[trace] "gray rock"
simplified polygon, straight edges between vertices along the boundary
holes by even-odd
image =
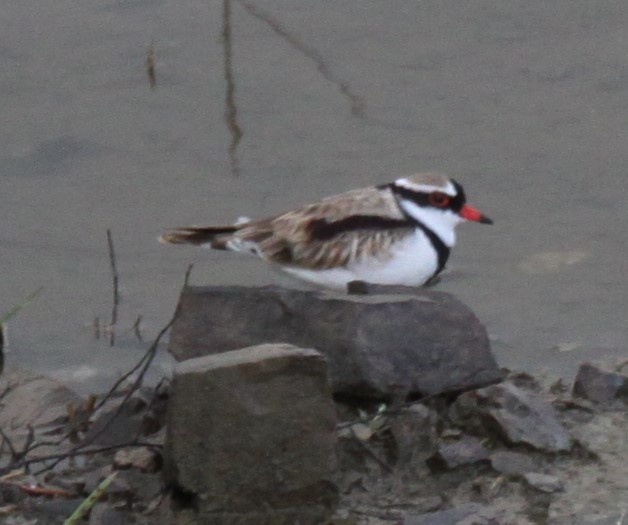
[[[503,475],[514,478],[521,477],[524,473],[533,471],[537,468],[533,460],[528,456],[522,453],[507,451],[498,451],[490,455],[491,467],[497,472]]]
[[[462,439],[454,443],[442,445],[439,447],[436,453],[426,460],[426,463],[432,472],[440,472],[455,469],[466,465],[470,465],[482,462],[488,463],[489,456],[489,452],[481,443],[479,439],[469,436],[464,436]]]
[[[131,513],[114,508],[109,503],[96,503],[90,512],[89,525],[129,525],[135,522]]]
[[[47,518],[57,520],[61,523],[74,512],[77,507],[83,502],[83,498],[61,499],[28,498],[24,500],[21,506],[21,510],[25,511],[30,514],[37,516],[38,522],[46,523]]]
[[[149,473],[156,472],[161,465],[161,456],[156,450],[146,447],[124,448],[116,452],[113,462],[115,468],[119,470],[134,468],[138,469],[143,472]]]
[[[143,473],[135,469],[119,471],[117,476],[110,485],[107,492],[112,501],[121,502],[125,503],[129,505],[134,501],[149,502],[158,496],[162,491],[162,479],[160,475],[156,474]]]
[[[243,287],[187,287],[180,297],[180,314],[173,326],[169,349],[178,361],[263,343],[286,342],[302,347],[317,349],[328,357],[332,386],[335,393],[381,397],[388,397],[399,390],[420,395],[429,395],[478,387],[499,381],[502,376],[491,353],[486,331],[471,310],[450,294],[418,288],[400,287],[368,287],[378,295],[345,295],[326,292],[294,290],[271,286],[259,288]]]
[[[398,414],[391,418],[388,425],[396,444],[397,452],[397,466],[407,470],[416,470],[422,462],[436,450],[436,433],[435,428],[437,417],[436,413],[421,404],[413,404],[400,410]]]
[[[0,390],[3,394],[0,406],[0,426],[17,450],[21,450],[28,434],[27,426],[32,425],[36,436],[39,430],[54,428],[63,428],[68,417],[67,404],[73,404],[77,406],[83,402],[80,396],[60,383],[48,378],[21,371],[17,371],[4,375],[0,380]],[[52,451],[46,447],[40,447],[37,453],[42,454]]]
[[[583,363],[580,366],[574,382],[573,391],[573,395],[587,399],[596,402],[604,402],[623,397],[628,399],[628,376],[617,373],[606,371],[590,363]]]
[[[402,525],[496,525],[496,520],[495,513],[490,509],[481,505],[469,503],[451,509],[418,515],[406,515]]]
[[[85,440],[103,446],[115,446],[124,445],[132,442],[142,433],[142,429],[146,407],[146,402],[141,398],[134,396],[125,402],[121,409],[118,403],[104,410],[100,411],[94,418],[85,436]]]
[[[464,393],[458,397],[452,408],[452,415],[471,431],[479,432],[496,437],[512,445],[525,445],[535,449],[547,452],[563,452],[571,449],[571,439],[568,433],[558,420],[553,407],[538,394],[525,391],[507,382]]]
[[[173,380],[167,418],[168,422],[164,458],[164,473],[167,481],[188,494],[195,494],[195,502],[203,519],[217,525],[236,523],[300,523],[304,525],[322,523],[337,503],[337,489],[330,480],[336,469],[336,421],[325,359],[320,353],[283,344],[258,346],[189,360],[177,365]]]
[[[533,488],[541,492],[548,493],[560,492],[564,490],[564,486],[561,480],[555,476],[548,475],[536,472],[528,472],[523,474],[523,479],[529,487]]]

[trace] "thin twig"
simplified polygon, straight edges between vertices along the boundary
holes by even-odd
[[[115,342],[115,326],[117,321],[119,300],[119,279],[117,269],[116,258],[111,230],[107,229],[108,250],[109,252],[110,264],[112,273],[113,295],[113,302],[110,327],[110,346],[114,346]]]
[[[100,339],[101,335],[100,319],[99,317],[95,317],[92,324],[94,336],[95,339],[98,340]]]
[[[156,87],[156,63],[154,45],[154,41],[152,41],[149,47],[146,60],[146,67],[147,73],[149,80],[149,85],[152,90]]]
[[[27,437],[21,452],[18,455],[17,459],[23,458],[27,456],[27,454],[31,451],[33,447],[32,447],[35,442],[35,432],[33,426],[30,424],[27,425],[28,432]]]
[[[133,325],[133,330],[136,337],[140,343],[144,342],[141,334],[141,330],[140,327],[142,319],[142,315],[140,313],[136,319],[136,320]]]
[[[12,459],[8,467],[0,469],[1,474],[17,468],[25,468],[32,464],[51,462],[47,464],[33,475],[38,475],[53,468],[62,460],[82,455],[89,455],[131,446],[144,446],[158,448],[162,445],[141,442],[136,438],[131,442],[92,449],[87,447],[108,428],[114,419],[118,417],[130,398],[141,386],[145,375],[151,364],[157,352],[161,340],[177,319],[180,311],[180,305],[177,305],[174,314],[170,320],[160,331],[144,355],[132,369],[121,377],[98,404],[93,408],[97,411],[113,394],[118,388],[122,382],[138,370],[138,375],[116,410],[99,431],[90,436],[86,440],[64,452],[42,456],[29,458],[25,457],[26,453],[39,447],[42,443],[36,443],[31,447],[34,442],[32,427],[29,427],[29,435],[25,452],[20,453],[16,452],[11,442],[0,427],[0,435],[11,451]],[[184,280],[184,289],[188,284],[190,274],[193,266],[191,264],[187,269]],[[60,444],[67,438],[67,434],[56,444]]]
[[[231,0],[223,0],[223,21],[222,36],[224,69],[225,87],[226,91],[225,98],[225,106],[224,119],[231,136],[231,140],[228,149],[232,175],[238,176],[240,172],[237,155],[237,148],[243,136],[243,132],[238,122],[235,96],[236,86],[233,72],[232,57],[233,53],[232,42],[231,15]]]
[[[10,439],[4,432],[0,426],[0,435],[3,439],[3,443],[6,443],[8,447],[11,454],[12,460],[12,461],[16,459],[18,456],[16,451]]]
[[[116,444],[95,448],[84,448],[80,447],[61,453],[46,455],[22,460],[16,467],[25,467],[37,463],[44,463],[48,461],[52,461],[52,463],[48,464],[32,474],[36,476],[52,469],[63,460],[85,455],[86,456],[93,455],[123,448],[135,447],[162,448],[164,445],[147,442],[132,441],[130,442]]]
[[[36,473],[38,474],[52,468],[61,461],[72,455],[79,455],[84,448],[95,441],[95,439],[103,434],[111,424],[119,415],[132,395],[139,389],[143,381],[145,375],[157,352],[161,340],[177,319],[180,311],[180,305],[177,305],[174,314],[168,323],[162,328],[153,342],[145,353],[135,366],[121,377],[101,400],[95,405],[94,410],[100,408],[113,394],[118,388],[120,384],[138,370],[139,372],[131,387],[126,393],[122,401],[111,416],[97,432],[89,436],[90,437],[74,447],[68,452],[59,456],[52,464],[47,466]],[[187,286],[193,265],[189,265],[185,273],[183,289]]]
[[[153,389],[152,395],[149,401],[146,406],[145,410],[145,414],[148,414],[153,407],[157,398],[159,397],[161,388],[164,383],[169,382],[169,378],[163,377],[162,378]],[[138,429],[134,438],[134,441],[138,441],[142,435],[143,431],[145,430],[145,426],[143,424],[138,426]]]
[[[339,79],[331,70],[319,52],[312,47],[305,44],[299,37],[292,33],[284,27],[274,18],[260,9],[248,0],[237,0],[240,5],[251,15],[268,25],[268,27],[303,55],[314,63],[318,72],[329,82],[337,87],[341,94],[347,98],[350,104],[351,115],[360,118],[364,117],[366,104],[363,98],[353,93],[352,89],[348,82]]]
[[[82,443],[81,446],[91,443],[105,431],[116,417],[121,413],[126,403],[134,393],[138,390],[142,383],[145,375],[156,354],[160,340],[170,328],[178,316],[179,308],[177,308],[173,316],[166,326],[164,326],[145,354],[134,368],[136,370],[141,367],[139,374],[130,388],[125,395],[122,401],[114,413],[97,433],[91,435],[89,440]],[[127,378],[131,373],[126,373]],[[119,386],[120,381],[116,382]],[[102,406],[101,402],[98,406]]]
[[[189,264],[189,265],[185,272],[184,277],[183,289],[187,288],[189,285],[189,281],[191,274],[192,270],[194,266],[193,264]]]

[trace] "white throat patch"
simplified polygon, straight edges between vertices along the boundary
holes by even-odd
[[[399,202],[406,213],[424,225],[431,230],[441,239],[444,244],[450,248],[454,246],[456,241],[455,228],[458,224],[465,220],[454,212],[448,209],[438,209],[430,207],[422,207],[409,200],[401,198]]]

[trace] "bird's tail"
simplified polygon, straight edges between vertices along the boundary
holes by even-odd
[[[216,249],[227,249],[226,242],[230,239],[232,234],[243,226],[237,225],[219,226],[193,227],[182,227],[169,229],[158,238],[160,242],[166,244],[190,244],[210,247]]]

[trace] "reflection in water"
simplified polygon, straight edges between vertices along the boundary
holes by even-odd
[[[224,64],[224,74],[226,86],[225,109],[225,121],[231,135],[231,141],[228,148],[228,152],[230,161],[232,174],[236,176],[239,175],[239,168],[236,153],[238,145],[241,140],[243,133],[237,121],[237,109],[235,103],[235,85],[232,64],[232,43],[231,20],[231,0],[223,0],[223,29],[222,33]]]
[[[297,37],[281,26],[278,21],[258,8],[247,0],[238,0],[239,3],[252,15],[267,24],[275,33],[283,38],[292,46],[305,56],[316,64],[317,69],[326,80],[337,86],[340,92],[349,99],[351,110],[351,114],[356,117],[363,117],[365,109],[365,104],[364,99],[354,93],[347,82],[337,79],[325,62],[322,56],[314,49],[308,46]],[[228,0],[224,1],[228,4]]]
[[[151,42],[150,47],[149,45],[146,61],[146,68],[149,81],[149,85],[152,90],[156,87],[156,69],[154,47],[154,42]]]

